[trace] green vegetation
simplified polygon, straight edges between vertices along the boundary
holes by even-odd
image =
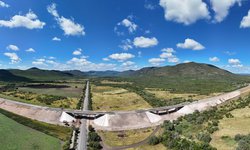
[[[0,93],[0,95],[1,97],[14,100],[28,103],[41,105],[53,107],[68,108],[76,108],[77,102],[78,104],[78,99],[76,98],[71,98],[60,96],[50,95],[42,94],[38,94],[30,92],[26,92],[18,90],[8,91],[10,90],[3,92]]]
[[[122,88],[116,87],[98,85],[97,86],[95,81],[95,83],[91,82],[92,83],[91,86],[92,104],[93,110],[107,110],[105,111],[112,110],[130,110],[146,108],[150,108],[150,105],[142,99],[142,97],[136,93],[131,91],[126,90]]]
[[[168,148],[173,149],[183,149],[181,150],[196,149],[211,150],[215,149],[209,144],[212,139],[211,135],[215,132],[219,130],[219,121],[224,118],[232,118],[233,116],[231,113],[232,110],[243,108],[250,104],[250,97],[247,98],[241,98],[236,101],[232,101],[225,105],[218,108],[215,107],[209,110],[202,112],[197,111],[192,114],[186,115],[182,117],[178,118],[178,120],[171,122],[165,121],[163,126],[165,130],[160,138],[162,143]],[[222,138],[227,140],[230,138],[224,137]]]
[[[54,137],[47,135],[43,133],[30,128],[16,122],[11,119],[8,118],[0,113],[0,123],[1,121],[0,130],[0,143],[1,147],[0,149],[7,150],[21,149],[22,150],[60,150],[61,148],[60,140]]]
[[[235,139],[236,142],[237,140],[238,145],[236,150],[249,150],[250,148],[250,134],[246,135],[243,135],[237,134],[234,139]]]
[[[6,116],[11,119],[12,119],[21,124],[31,128],[39,131],[57,138],[63,141],[67,141],[69,138],[71,131],[71,129],[69,128],[57,125],[54,125],[41,122],[34,120],[9,112],[2,109],[0,109],[0,113]]]
[[[100,137],[92,126],[89,126],[88,129],[89,130],[88,137],[88,150],[98,150],[102,149],[102,147],[100,143],[101,139],[101,137]]]
[[[104,143],[109,146],[121,146],[130,145],[142,141],[151,135],[154,129],[152,128],[149,128],[145,129],[132,130],[124,131],[98,131],[99,134],[102,138]]]
[[[222,149],[233,150],[237,148],[237,141],[235,141],[234,137],[239,134],[242,135],[246,135],[250,133],[250,125],[249,127],[250,121],[250,116],[249,114],[250,108],[246,106],[245,108],[236,109],[229,112],[233,115],[232,116],[228,118],[226,117],[221,120],[218,126],[219,128],[219,130],[218,130],[211,135],[212,139],[211,144],[219,150]]]

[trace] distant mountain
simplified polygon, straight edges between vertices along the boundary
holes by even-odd
[[[7,70],[2,70],[1,68],[0,73],[0,81],[4,81],[8,82],[15,81],[30,81],[30,79],[24,77],[20,77],[13,74]]]
[[[221,69],[215,66],[207,64],[195,63],[196,62],[191,62],[189,63],[184,63],[173,66],[155,67],[147,67],[136,71],[124,72],[121,74],[122,76],[141,77],[149,76],[152,77],[197,77],[204,78],[218,76],[234,76],[236,75],[226,70]]]
[[[1,70],[0,75],[0,80],[13,81],[31,80],[36,81],[50,81],[67,79],[78,78],[102,77],[120,77],[130,79],[137,79],[134,81],[139,82],[147,80],[154,82],[157,84],[162,81],[173,79],[172,81],[177,80],[188,78],[191,79],[214,79],[229,80],[233,78],[237,78],[239,75],[234,74],[228,71],[224,70],[212,65],[191,62],[187,63],[179,64],[174,66],[154,67],[149,67],[143,68],[139,70],[133,71],[135,70],[130,70],[121,72],[115,71],[92,71],[84,72],[77,70],[62,71],[52,70],[43,70],[35,67],[25,70],[12,69],[6,70]]]
[[[26,70],[23,70],[13,69],[7,70],[11,73],[16,76],[27,78],[33,80],[42,81],[46,80],[47,81],[60,80],[65,79],[69,79],[74,77],[74,75],[60,71],[54,70],[44,70],[40,69],[33,67],[35,68],[31,68]]]

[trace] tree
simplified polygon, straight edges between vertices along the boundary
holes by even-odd
[[[158,137],[154,136],[150,137],[150,138],[148,142],[149,145],[156,145],[160,143],[160,141]]]

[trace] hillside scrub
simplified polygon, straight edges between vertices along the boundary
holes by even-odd
[[[211,140],[211,134],[219,130],[218,125],[220,120],[224,118],[224,117],[229,118],[234,116],[230,112],[235,109],[244,108],[250,104],[250,97],[246,98],[240,98],[236,101],[232,101],[224,106],[219,107],[215,107],[209,110],[202,112],[197,111],[192,114],[185,115],[172,122],[166,120],[163,125],[164,132],[160,138],[162,143],[168,148],[173,149],[180,149],[184,150],[195,149],[212,150],[216,149],[209,144]],[[249,142],[248,136],[242,136],[238,135],[235,139],[239,143],[238,149],[244,149],[244,146],[249,146],[245,144]],[[240,139],[244,139],[241,142]]]

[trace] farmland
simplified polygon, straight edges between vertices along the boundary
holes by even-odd
[[[0,141],[1,149],[7,150],[10,149],[32,149],[41,150],[45,149],[50,150],[50,149],[57,150],[61,149],[61,145],[60,140],[54,137],[50,136],[38,131],[25,126],[18,123],[13,120],[8,118],[0,113],[0,123],[1,121],[0,130]]]

